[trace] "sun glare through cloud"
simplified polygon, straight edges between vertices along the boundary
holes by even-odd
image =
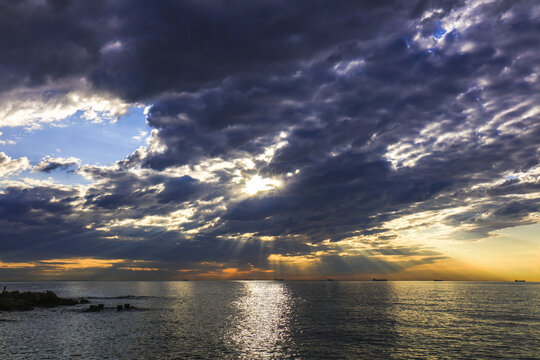
[[[251,179],[247,181],[244,190],[244,192],[251,196],[252,196],[258,193],[267,191],[272,190],[281,186],[281,181],[276,179],[264,178],[258,175],[254,175]]]

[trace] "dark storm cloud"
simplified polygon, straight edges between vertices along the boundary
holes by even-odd
[[[308,3],[292,1],[268,1],[253,3],[239,1],[224,3],[213,1],[193,1],[149,3],[142,1],[111,3],[109,10],[122,15],[116,34],[125,46],[125,53],[104,58],[92,78],[98,86],[115,90],[131,99],[160,94],[166,89],[196,91],[203,87],[208,87],[232,76],[248,76],[262,72],[282,73],[288,71],[303,61],[309,61],[320,52],[341,42],[373,36],[378,27],[376,19],[391,18],[393,9],[405,6],[390,3],[383,5],[376,1],[358,2],[346,1],[335,4],[319,1]]]
[[[2,50],[0,54],[0,90],[10,90],[17,86],[35,86],[66,79],[75,76],[84,76],[94,66],[98,64],[101,44],[106,38],[100,34],[107,29],[106,18],[102,18],[104,9],[103,2],[59,1],[1,1],[0,6],[0,46]]]
[[[147,120],[153,131],[148,150],[138,150],[112,167],[82,166],[78,171],[94,180],[85,192],[42,188],[29,189],[12,188],[0,194],[5,216],[3,253],[18,259],[31,258],[38,250],[53,256],[97,256],[175,262],[186,268],[200,262],[217,262],[240,266],[248,264],[268,269],[268,254],[303,256],[319,251],[324,239],[336,242],[352,236],[379,235],[380,245],[348,262],[333,252],[321,260],[330,271],[346,274],[385,267],[396,270],[414,263],[380,264],[370,255],[423,256],[426,264],[443,258],[427,249],[384,246],[396,237],[385,228],[385,222],[418,212],[439,211],[470,205],[468,210],[444,217],[445,224],[469,229],[456,237],[480,238],[500,228],[534,222],[529,216],[538,212],[540,122],[538,118],[540,26],[537,3],[522,1],[467,2],[451,1],[388,2],[374,1],[232,1],[169,1],[149,2],[124,0],[95,2],[25,1],[0,4],[0,91],[66,82],[84,77],[96,92],[113,94],[131,102],[152,103]],[[211,171],[218,181],[207,181],[194,170],[205,160],[233,161],[240,158],[250,159],[255,167],[239,171],[242,177],[258,175],[283,179],[283,187],[247,198],[238,197],[238,174],[225,166]],[[175,230],[151,223],[189,209],[190,218]],[[240,247],[235,239],[245,233],[276,237],[271,246],[254,238]],[[35,168],[47,172],[77,165],[52,159]],[[281,140],[285,142],[269,159],[258,157]],[[128,222],[148,218],[145,226]],[[30,246],[28,254],[21,255],[22,245]],[[27,240],[17,244],[16,231]],[[189,174],[179,171],[180,165],[190,169]]]
[[[237,0],[226,4],[214,1],[163,1],[150,3],[145,1],[39,1],[2,2],[0,23],[2,36],[0,43],[3,49],[0,61],[3,65],[2,88],[8,88],[21,83],[35,85],[72,76],[87,76],[98,88],[118,93],[129,99],[138,100],[162,94],[165,90],[197,90],[206,85],[220,82],[231,75],[255,73],[260,70],[273,71],[289,70],[291,64],[309,60],[320,51],[345,41],[375,37],[380,18],[391,19],[395,8],[407,11],[406,6],[395,3],[381,4],[376,1],[357,2],[349,1],[333,4],[323,1],[309,3],[289,1],[260,1],[256,5]]]
[[[71,212],[69,202],[75,198],[71,197],[76,194],[72,191],[56,189],[52,189],[47,187],[35,187],[28,189],[9,189],[3,193],[0,202],[0,212],[2,220],[13,220],[22,223],[32,224],[34,223],[39,224],[46,221],[49,214],[67,214]],[[62,201],[53,201],[52,198],[62,197]]]

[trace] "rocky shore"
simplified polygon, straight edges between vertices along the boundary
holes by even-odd
[[[39,292],[29,292],[9,291],[4,291],[0,293],[0,311],[20,311],[31,310],[37,307],[54,307],[62,305],[69,306],[84,303],[88,303],[88,300],[82,299],[78,300],[66,298],[60,298],[53,291]]]

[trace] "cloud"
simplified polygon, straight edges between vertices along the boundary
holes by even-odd
[[[125,102],[118,98],[89,91],[87,82],[83,80],[70,83],[63,83],[52,86],[48,85],[31,88],[19,88],[9,91],[0,94],[0,127],[24,127],[35,130],[46,124],[59,126],[63,124],[68,117],[77,115],[81,118],[96,123],[104,121],[114,121],[128,110],[130,104]]]
[[[80,160],[74,157],[68,158],[58,158],[46,157],[35,166],[34,165],[33,171],[37,171],[41,172],[50,173],[50,172],[58,169],[65,170],[79,166]]]
[[[38,251],[52,258],[85,258],[132,259],[157,262],[151,267],[177,270],[218,272],[234,267],[248,271],[275,269],[277,258],[290,270],[296,261],[318,262],[330,272],[348,274],[386,269],[394,271],[444,260],[445,255],[435,250],[405,243],[404,234],[411,229],[431,229],[438,238],[469,240],[485,238],[498,229],[539,222],[540,140],[537,32],[540,7],[534,3],[494,1],[420,1],[414,6],[373,1],[354,1],[305,3],[286,1],[238,2],[226,7],[207,1],[159,2],[123,1],[94,4],[22,2],[2,5],[0,31],[18,35],[8,39],[0,58],[0,122],[3,126],[37,127],[78,113],[87,120],[112,119],[124,113],[129,104],[148,104],[145,113],[150,130],[146,145],[109,167],[77,163],[76,159],[46,158],[33,168],[40,171],[74,168],[92,183],[85,187],[7,186],[0,195],[4,207],[16,210],[3,220],[3,255],[22,262]],[[250,179],[259,177],[280,185],[250,195],[244,191]],[[28,160],[12,160],[4,154],[5,175],[29,168]],[[351,254],[331,246],[349,242],[362,251]],[[15,235],[29,239],[17,243]],[[31,249],[23,256],[23,245]]]
[[[30,166],[28,159],[24,157],[17,159],[13,159],[2,152],[0,152],[0,178],[10,174],[17,173],[24,170],[28,169]]]

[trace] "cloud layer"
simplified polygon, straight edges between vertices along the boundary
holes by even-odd
[[[212,1],[162,1],[153,3],[127,0],[106,2],[26,1],[0,5],[0,103],[7,109],[19,109],[19,113],[0,112],[0,125],[34,127],[82,111],[90,121],[124,114],[130,104],[148,104],[147,122],[152,129],[145,146],[110,166],[82,164],[74,158],[45,158],[32,169],[48,173],[61,170],[75,171],[91,181],[90,185],[37,184],[11,179],[0,192],[1,260],[8,262],[74,258],[127,259],[161,271],[156,277],[181,277],[185,274],[221,274],[232,268],[237,276],[264,276],[266,269],[297,275],[302,267],[337,275],[390,273],[443,260],[448,256],[420,242],[411,245],[402,234],[411,229],[429,229],[435,238],[467,241],[489,237],[495,230],[539,222],[540,167],[539,6],[531,1],[420,1],[413,7],[403,2],[357,1],[272,1],[220,3]],[[31,168],[25,157],[15,160],[0,152],[0,176]],[[268,186],[252,195],[244,187],[255,175]]]

